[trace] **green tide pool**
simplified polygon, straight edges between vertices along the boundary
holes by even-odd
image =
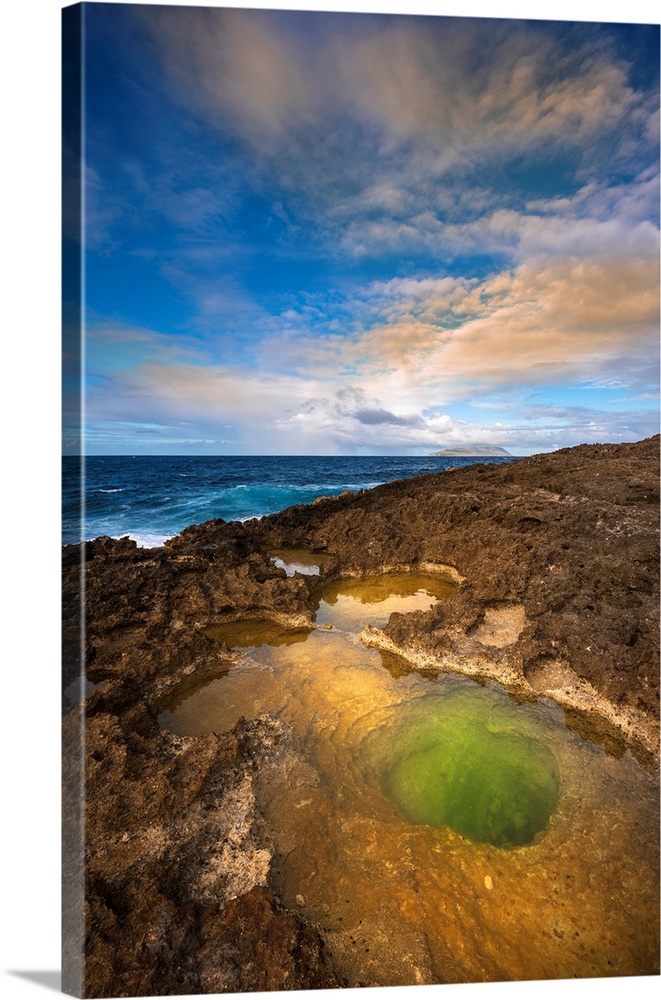
[[[161,726],[186,737],[230,730],[238,720],[268,714],[290,726],[300,763],[255,776],[255,796],[274,853],[267,884],[288,908],[302,912],[319,928],[337,970],[353,985],[395,985],[647,975],[659,973],[659,810],[657,780],[627,750],[617,756],[581,735],[572,716],[548,699],[519,703],[496,683],[481,683],[456,673],[417,672],[402,658],[365,646],[358,634],[368,624],[383,626],[392,612],[423,611],[454,593],[452,580],[410,573],[339,582],[319,588],[316,628],[291,631],[262,619],[223,623],[205,632],[239,654],[232,665],[219,656],[219,675],[201,688],[183,693],[160,716]]]
[[[539,832],[545,829],[557,805],[560,785],[558,765],[539,725],[535,726],[522,709],[506,697],[500,697],[492,690],[478,689],[449,692],[445,697],[432,695],[415,700],[402,707],[396,736],[389,730],[385,742],[390,745],[384,752],[383,788],[411,822],[446,826],[475,841],[509,848],[531,843]]]

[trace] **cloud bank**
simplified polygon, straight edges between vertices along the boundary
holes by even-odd
[[[99,449],[187,447],[251,453],[422,452],[455,443],[494,443],[521,454],[591,440],[631,440],[657,431],[659,304],[658,29],[584,24],[162,7],[126,8],[111,27],[98,11],[91,37],[98,50],[120,52],[122,76],[91,82],[90,104],[100,106],[90,138],[89,217],[91,341],[89,386],[90,444]]]

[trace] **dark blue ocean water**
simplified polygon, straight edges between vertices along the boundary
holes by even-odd
[[[275,512],[295,504],[309,503],[316,498],[372,487],[393,480],[483,461],[494,462],[512,461],[506,458],[346,457],[139,456],[135,457],[90,456],[85,461],[83,516],[80,503],[81,461],[75,457],[63,458],[63,543],[67,544],[104,535],[115,537],[129,536],[145,547],[158,545],[191,524],[201,523],[210,519],[243,520]]]

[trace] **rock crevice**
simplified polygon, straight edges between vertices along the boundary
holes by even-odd
[[[658,754],[659,686],[658,437],[635,444],[583,446],[501,465],[484,464],[390,483],[372,490],[330,498],[242,524],[215,520],[187,529],[160,549],[140,550],[131,540],[102,538],[64,550],[64,689],[79,676],[81,652],[92,689],[84,708],[85,922],[84,986],[87,997],[311,988],[355,984],[340,982],[319,932],[302,913],[286,910],[267,885],[273,849],[256,805],[255,788],[268,780],[269,769],[302,766],[292,734],[271,718],[239,722],[231,733],[184,739],[160,730],[156,717],[165,701],[187,685],[199,685],[229,668],[232,653],[208,633],[220,623],[255,616],[303,627],[312,623],[316,588],[334,578],[383,572],[384,568],[450,569],[459,589],[427,612],[393,615],[384,630],[366,629],[365,642],[405,656],[416,670],[457,670],[495,679],[530,698],[545,694],[566,706],[576,726],[653,758]],[[65,697],[65,846],[73,872],[81,822],[76,810],[81,711]],[[320,576],[288,574],[275,565],[271,553],[289,549],[323,553]],[[82,574],[85,582],[84,643],[80,643]]]

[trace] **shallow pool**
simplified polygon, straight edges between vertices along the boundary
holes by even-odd
[[[176,733],[192,735],[229,730],[239,718],[270,714],[292,725],[300,738],[304,759],[299,769],[258,778],[258,795],[275,852],[270,885],[289,907],[301,910],[319,926],[337,967],[353,986],[649,974],[658,972],[658,791],[656,780],[627,753],[616,759],[566,726],[564,712],[552,702],[518,703],[497,686],[450,674],[426,678],[363,644],[355,633],[368,623],[380,625],[390,612],[428,607],[453,592],[451,581],[398,574],[372,581],[352,581],[320,591],[317,616],[325,628],[288,634],[256,621],[221,628],[216,637],[244,652],[227,673],[164,711],[160,724]]]

